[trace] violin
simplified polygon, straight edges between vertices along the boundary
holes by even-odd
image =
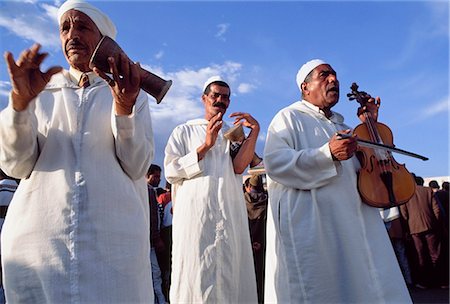
[[[390,208],[405,203],[414,195],[416,184],[412,175],[406,168],[404,164],[397,163],[393,157],[390,149],[372,148],[358,144],[356,155],[362,165],[358,173],[358,190],[363,201],[370,206],[381,208]],[[357,126],[353,132],[359,140],[373,143],[380,146],[394,147],[392,132],[388,126],[382,123],[377,122],[369,111],[363,110],[365,122]],[[348,100],[355,100],[360,104],[362,109],[364,109],[371,96],[365,92],[358,90],[358,85],[354,82],[351,87],[351,93],[347,94]]]

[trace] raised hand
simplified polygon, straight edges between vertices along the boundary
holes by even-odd
[[[251,162],[255,155],[255,151],[256,143],[258,136],[260,128],[258,121],[252,116],[248,113],[240,112],[235,112],[229,115],[235,118],[234,124],[241,123],[246,127],[250,128],[251,131],[240,147],[239,151],[236,156],[233,160],[233,166],[235,174],[242,174],[246,168]]]
[[[113,57],[109,57],[108,61],[110,68],[110,72],[114,78],[111,78],[98,68],[94,67],[93,71],[102,78],[109,84],[114,99],[116,114],[121,115],[130,115],[140,90],[140,74],[139,72],[140,68],[139,63],[134,63],[124,53],[120,53],[118,62],[116,63]]]
[[[234,124],[236,124],[240,122],[242,122],[243,126],[247,127],[251,129],[259,132],[259,128],[260,128],[258,121],[254,118],[248,113],[240,112],[235,112],[229,115],[232,119],[234,116]]]
[[[218,132],[219,132],[223,125],[222,117],[222,113],[220,111],[219,113],[212,117],[209,122],[207,126],[206,133],[205,143],[201,145],[201,146],[197,148],[198,159],[200,160],[204,158],[205,154],[213,147],[216,141],[218,136]]]
[[[35,43],[30,49],[24,50],[15,62],[13,56],[10,52],[5,52],[4,56],[8,69],[12,85],[12,104],[15,111],[22,111],[26,109],[31,101],[43,90],[54,74],[59,73],[63,68],[59,66],[54,66],[50,68],[45,72],[40,71],[40,65],[48,55],[48,53],[40,53],[39,51],[42,45]]]
[[[222,117],[222,113],[220,112],[212,118],[209,122],[207,127],[206,134],[205,144],[207,148],[212,148],[214,145],[217,139],[219,130],[221,129],[223,124]]]
[[[378,117],[378,111],[381,104],[381,100],[379,96],[375,98],[370,97],[365,105],[358,108],[357,113],[358,116],[362,122],[365,122],[366,118],[364,114],[362,113],[366,112],[369,112],[374,121],[377,121]]]

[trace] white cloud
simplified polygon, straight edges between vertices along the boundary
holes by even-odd
[[[226,40],[225,35],[228,30],[228,29],[230,25],[225,23],[222,23],[217,25],[218,31],[215,36],[216,37],[221,40],[224,41]]]
[[[237,83],[242,65],[239,63],[228,61],[221,64],[214,64],[210,66],[195,69],[189,68],[173,72],[164,72],[161,68],[144,65],[141,66],[164,79],[173,81],[172,86],[160,104],[156,104],[151,96],[150,106],[151,110],[155,145],[155,163],[159,164],[163,164],[164,149],[168,139],[173,129],[178,125],[194,118],[200,118],[204,116],[204,108],[201,99],[203,84],[210,77],[216,75],[221,75],[230,85],[233,89],[233,84]]]
[[[159,52],[155,54],[155,58],[157,59],[161,59],[163,57],[164,53],[165,52],[161,50],[160,52],[159,50]]]
[[[0,81],[0,110],[1,110],[6,107],[8,103],[8,99],[9,93],[11,89],[11,85],[9,81]]]
[[[1,81],[0,79],[0,96],[8,96],[11,89],[11,83],[8,81]]]
[[[237,89],[239,93],[248,93],[252,91],[256,88],[256,86],[248,83],[241,83],[240,85],[239,83],[238,89]]]
[[[0,13],[0,25],[17,36],[33,42],[38,42],[45,47],[59,49],[60,47],[60,42],[58,33],[57,16],[57,7],[46,3],[41,4],[30,1],[26,3],[17,4],[13,6],[9,6],[6,4],[2,4],[2,10]],[[20,14],[14,11],[20,8]]]
[[[439,101],[433,104],[432,104],[422,111],[420,112],[422,113],[419,118],[421,118],[421,120],[429,118],[437,115],[442,113],[449,112],[449,104],[450,100],[448,96]]]
[[[450,100],[449,96],[447,96],[436,102],[428,104],[426,108],[418,109],[417,114],[410,117],[414,117],[409,120],[405,121],[405,125],[409,125],[421,122],[429,119],[439,115],[447,113],[447,117],[449,113],[450,104]]]

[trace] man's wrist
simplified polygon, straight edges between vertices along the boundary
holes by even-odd
[[[115,102],[115,111],[117,115],[130,115],[132,113],[133,107],[129,107],[121,104],[117,102]]]

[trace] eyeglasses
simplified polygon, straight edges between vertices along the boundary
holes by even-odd
[[[227,94],[223,94],[216,92],[211,91],[210,97],[214,99],[219,99],[217,98],[222,97],[222,99],[228,101],[230,98],[231,97]]]

